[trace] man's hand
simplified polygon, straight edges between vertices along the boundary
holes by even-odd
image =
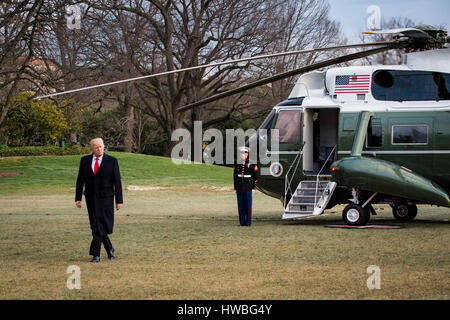
[[[81,201],[76,201],[75,203],[77,208],[81,208]]]
[[[117,204],[116,205],[116,210],[120,210],[122,206],[122,205],[123,204],[119,203]]]

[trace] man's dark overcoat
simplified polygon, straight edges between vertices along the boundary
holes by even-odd
[[[117,203],[123,203],[122,188],[119,167],[117,159],[104,153],[100,167],[95,176],[92,170],[92,164],[93,154],[81,158],[79,170],[76,185],[76,192],[75,201],[81,201],[84,187],[84,193],[89,216],[90,225],[93,232],[100,236],[113,233],[114,219],[114,196]]]

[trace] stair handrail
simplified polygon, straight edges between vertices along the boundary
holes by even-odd
[[[325,161],[316,177],[316,186],[315,190],[314,205],[315,207],[317,204],[317,198],[318,188],[320,181],[320,175],[331,156],[334,153],[337,146],[338,145],[335,145]]]
[[[302,158],[302,152],[306,142],[303,142],[303,144],[300,149],[299,149],[295,158],[285,175],[285,192],[283,201],[284,207],[285,210],[286,208],[286,198],[288,190],[288,188],[292,196],[292,193],[291,184],[299,165],[300,161]],[[295,163],[295,168],[291,178],[290,181],[288,176]]]

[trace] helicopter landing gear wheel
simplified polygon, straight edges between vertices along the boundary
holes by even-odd
[[[414,205],[401,204],[397,204],[392,207],[392,208],[395,219],[401,221],[411,221],[416,217],[417,213],[417,206],[413,204]]]
[[[352,204],[354,203],[347,205],[343,211],[343,219],[346,224],[352,226],[362,226],[367,224],[367,223],[370,219],[370,212],[368,208],[364,208],[357,204]]]

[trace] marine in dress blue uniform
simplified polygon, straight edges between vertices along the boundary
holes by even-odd
[[[238,206],[239,220],[241,226],[250,226],[252,221],[252,197],[253,191],[257,182],[257,174],[258,168],[256,164],[249,164],[248,154],[249,150],[246,146],[240,149],[241,154],[240,157],[234,166],[234,189],[236,193]]]

